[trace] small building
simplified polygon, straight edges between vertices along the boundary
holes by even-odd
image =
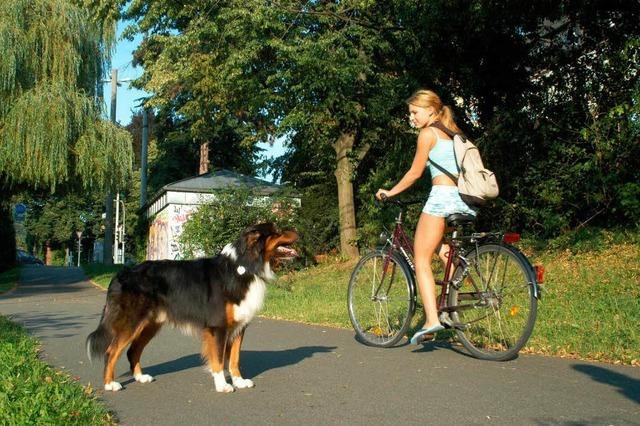
[[[208,173],[174,182],[164,186],[147,202],[145,214],[150,221],[146,260],[173,259],[180,259],[182,255],[178,242],[178,237],[182,232],[184,225],[192,214],[203,204],[214,199],[217,191],[235,188],[249,188],[264,196],[269,197],[285,188],[283,186],[223,169],[219,169]]]

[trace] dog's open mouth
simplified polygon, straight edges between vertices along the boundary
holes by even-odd
[[[276,248],[276,256],[281,259],[292,258],[299,257],[298,252],[294,249],[290,247],[284,246],[280,246]]]

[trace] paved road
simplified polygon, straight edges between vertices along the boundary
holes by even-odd
[[[151,342],[143,356],[145,372],[156,377],[156,382],[140,385],[132,380],[124,360],[119,361],[117,372],[125,389],[116,393],[98,392],[124,425],[297,424],[327,425],[414,424],[494,425],[519,424],[548,425],[640,425],[640,368],[534,356],[522,356],[512,362],[498,363],[478,361],[446,345],[427,345],[421,348],[406,346],[389,349],[368,348],[357,343],[351,331],[257,318],[248,329],[242,354],[243,375],[254,380],[256,388],[225,394],[215,393],[211,376],[202,369],[197,340],[167,327]],[[78,378],[83,383],[101,389],[102,363],[90,364],[86,358],[84,344],[87,334],[97,326],[106,293],[86,282],[82,272],[75,268],[29,267],[24,269],[19,289],[0,297],[0,313],[23,325],[42,342],[46,361]]]

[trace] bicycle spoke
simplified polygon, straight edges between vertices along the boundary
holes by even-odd
[[[377,346],[390,346],[402,338],[407,328],[414,309],[411,297],[411,287],[409,283],[410,270],[407,265],[400,265],[398,259],[385,253],[375,252],[364,257],[355,268],[349,284],[349,312],[350,318],[359,338],[365,342]],[[361,293],[366,285],[366,294]]]
[[[456,306],[453,314],[455,321],[465,325],[456,333],[465,347],[477,357],[491,359],[506,359],[515,355],[526,341],[531,332],[535,318],[535,299],[532,295],[530,285],[529,270],[519,257],[503,246],[493,245],[482,246],[473,256],[467,277],[463,280],[459,289],[453,289],[450,295],[450,304]]]

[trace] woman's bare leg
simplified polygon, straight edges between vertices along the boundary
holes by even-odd
[[[439,259],[443,262],[443,266],[447,267],[446,266],[450,249],[448,244],[446,244],[442,243],[438,252]]]
[[[439,324],[435,290],[435,282],[431,266],[432,257],[442,241],[445,225],[444,218],[429,215],[422,212],[416,229],[415,240],[415,253],[416,275],[418,286],[425,310],[426,320],[424,328],[430,328]]]

